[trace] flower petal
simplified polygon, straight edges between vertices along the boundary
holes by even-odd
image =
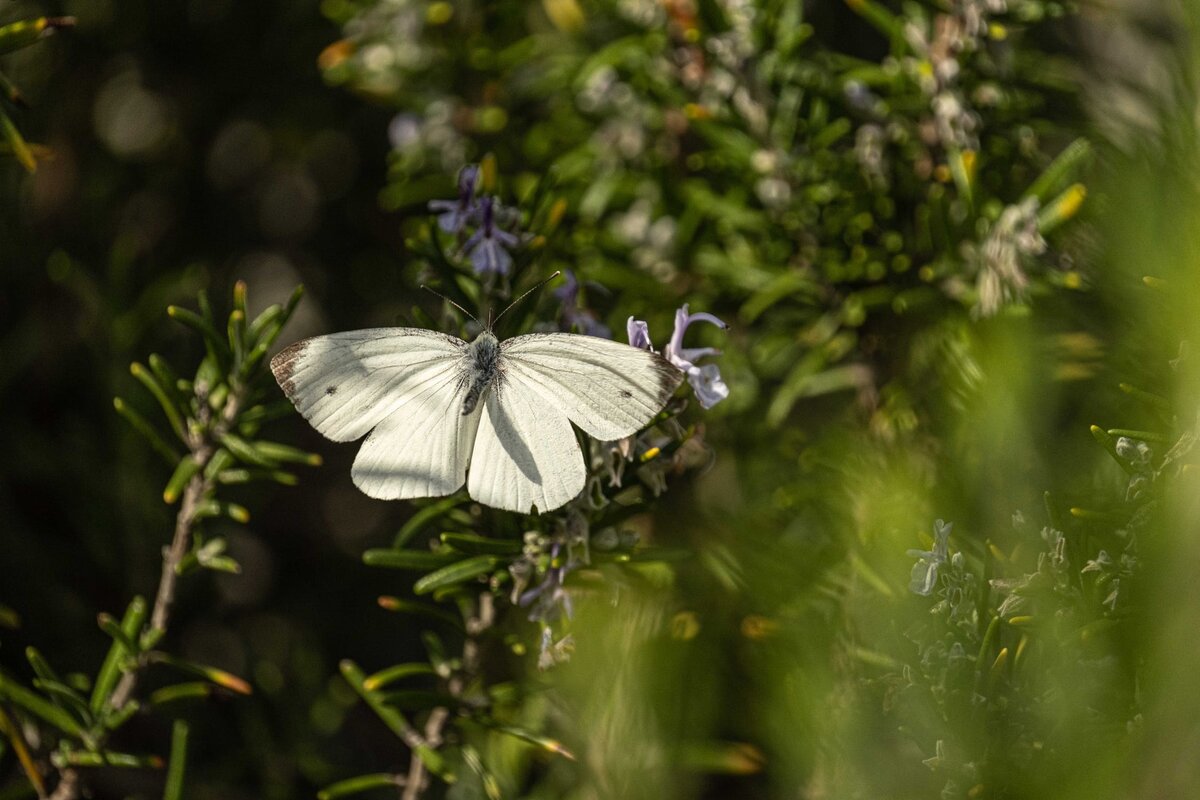
[[[653,351],[652,343],[649,336],[648,323],[630,316],[627,321],[627,333],[630,346],[638,348]]]
[[[474,270],[479,274],[492,273],[507,274],[512,262],[511,256],[500,245],[494,238],[484,236],[471,253],[471,259]]]
[[[688,380],[692,387],[703,408],[709,409],[729,396],[729,389],[722,379],[718,367],[712,364],[699,367],[694,366],[687,370]]]
[[[705,312],[689,313],[689,305],[685,304],[676,311],[675,324],[671,339],[664,351],[664,355],[677,366],[686,371],[700,355],[690,356],[688,350],[683,347],[683,339],[687,329],[693,322],[706,322],[717,326],[724,330],[730,327],[712,314]],[[690,352],[706,355],[716,354],[716,351],[707,352],[712,349],[694,349]]]
[[[697,312],[697,313],[689,315],[688,324],[696,322],[708,322],[717,326],[724,330],[728,330],[730,326],[715,316],[707,312]]]
[[[930,596],[936,584],[938,563],[922,559],[913,566],[910,578],[910,591],[920,596]]]
[[[674,327],[670,341],[664,350],[664,355],[675,364],[675,359],[673,355],[679,352],[682,348],[682,340],[688,326],[689,322],[688,304],[685,303],[676,311]],[[675,366],[681,366],[677,362]],[[680,368],[686,369],[686,366]]]

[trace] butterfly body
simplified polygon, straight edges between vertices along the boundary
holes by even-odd
[[[462,415],[466,416],[472,413],[486,392],[496,383],[500,376],[500,351],[499,342],[492,332],[485,330],[469,345],[465,354],[467,391],[462,404]]]
[[[566,504],[583,490],[587,473],[572,423],[598,440],[611,441],[635,434],[658,414],[683,379],[681,372],[657,354],[605,339],[565,333],[531,334],[501,341],[486,330],[469,343],[456,337],[417,328],[378,328],[313,337],[291,345],[271,360],[274,376],[300,413],[323,435],[340,443],[366,437],[352,468],[352,479],[365,494],[382,499],[437,497],[453,493],[466,484],[471,497],[484,504],[517,512],[548,511]]]

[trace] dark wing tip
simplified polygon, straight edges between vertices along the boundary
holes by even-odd
[[[278,383],[288,397],[294,395],[295,387],[292,377],[297,366],[308,346],[310,340],[306,339],[294,343],[285,348],[272,358],[270,365],[272,372]]]
[[[684,380],[684,373],[661,355],[651,353],[654,360],[655,374],[659,382],[657,398],[660,406],[664,406]]]

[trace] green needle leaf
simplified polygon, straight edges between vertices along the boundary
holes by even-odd
[[[1164,397],[1142,390],[1127,383],[1120,383],[1119,387],[1122,391],[1139,400],[1151,407],[1167,415],[1173,414],[1173,407],[1171,402]]]
[[[1082,205],[1087,195],[1086,187],[1082,184],[1074,184],[1041,209],[1038,215],[1038,231],[1044,234],[1049,233],[1074,216]]]
[[[441,554],[425,551],[385,549],[372,549],[363,553],[363,561],[366,565],[401,569],[420,570],[434,569],[454,563],[458,556],[451,554]]]
[[[1123,470],[1129,474],[1135,473],[1127,460],[1119,455],[1116,445],[1116,440],[1100,427],[1092,424],[1090,431],[1093,437],[1109,454],[1113,459]]]
[[[193,456],[187,455],[181,459],[163,491],[163,500],[168,504],[173,504],[179,497],[190,480],[201,472],[202,465]]]
[[[166,388],[161,385],[151,371],[137,361],[130,365],[130,373],[143,384],[159,403],[172,429],[182,442],[186,442],[185,428],[182,417],[175,403],[169,396]]]
[[[1174,440],[1170,436],[1156,432],[1126,429],[1109,429],[1107,432],[1109,436],[1116,437],[1124,437],[1163,444],[1169,444]]]
[[[444,609],[433,604],[390,596],[380,596],[377,602],[381,608],[393,612],[423,616],[445,622],[460,630],[464,628],[463,621]]]
[[[249,683],[243,679],[221,669],[188,661],[184,659],[174,657],[162,652],[155,652],[150,654],[154,662],[166,664],[186,672],[200,676],[221,687],[243,695],[252,695],[252,689]]]
[[[161,769],[164,765],[162,758],[157,756],[140,756],[124,753],[105,751],[75,751],[65,752],[59,751],[51,754],[51,762],[60,769],[68,766],[83,767],[112,767],[136,769],[152,768]]]
[[[117,622],[111,615],[101,612],[97,617],[97,621],[100,628],[124,648],[125,652],[131,655],[136,655],[140,649],[134,636],[127,635],[122,625]]]
[[[35,647],[30,646],[26,648],[26,657],[35,673],[38,677],[45,680],[58,681],[58,676],[41,654]]]
[[[82,726],[67,712],[18,683],[4,673],[0,673],[0,697],[4,697],[64,733],[77,738],[84,738],[86,733]]]
[[[515,726],[484,723],[486,727],[491,730],[511,736],[536,746],[546,751],[560,755],[574,761],[575,757],[573,753],[559,741],[552,738],[537,734]]]
[[[362,671],[353,661],[343,660],[339,666],[344,678],[392,732],[414,750],[429,770],[438,775],[449,784],[455,781],[455,775],[449,771],[440,753],[421,741],[415,731],[401,712],[385,704],[381,696],[364,686],[365,677]]]
[[[73,712],[83,725],[90,726],[92,721],[91,714],[87,704],[77,691],[71,687],[58,681],[40,678],[35,678],[33,682],[34,687],[43,692],[48,696],[61,708],[69,713]]]
[[[109,698],[115,687],[120,674],[120,667],[123,660],[137,651],[127,648],[120,639],[115,638],[98,673],[93,689],[90,706],[93,713],[99,713]],[[120,627],[125,639],[134,641],[138,639],[147,614],[147,605],[143,598],[135,597],[130,603],[122,619]]]
[[[176,451],[165,441],[145,418],[132,408],[128,406],[121,397],[113,397],[113,408],[140,434],[146,439],[153,449],[171,465],[175,465],[181,457],[180,453]]]
[[[257,453],[267,459],[287,463],[296,463],[319,466],[323,463],[320,455],[304,451],[288,445],[262,440],[254,442],[253,446]]]
[[[498,539],[467,533],[443,532],[440,537],[442,542],[465,554],[474,555],[490,554],[495,555],[515,555],[521,552],[522,544],[515,541]]]
[[[0,108],[0,131],[15,157],[27,171],[31,173],[36,172],[36,160],[28,145],[12,120],[4,111]]]
[[[164,800],[182,800],[184,793],[189,728],[186,722],[182,720],[176,720],[173,725],[172,730],[171,751],[163,796]]]
[[[221,471],[216,477],[217,481],[223,484],[235,484],[244,483],[256,480],[270,480],[288,486],[296,486],[300,480],[294,474],[279,470],[253,469],[230,469]]]
[[[459,496],[453,496],[437,501],[417,511],[401,528],[394,538],[393,546],[400,549],[427,525],[444,514],[462,504],[466,498]]]
[[[317,795],[318,800],[330,800],[364,792],[373,789],[386,787],[393,789],[402,785],[403,780],[400,776],[387,773],[376,773],[363,775],[337,782],[319,791]]]
[[[305,291],[303,283],[296,286],[285,305],[283,317],[285,324],[291,317],[304,295]]]
[[[149,699],[151,705],[158,707],[187,700],[202,699],[212,696],[216,689],[214,685],[204,682],[186,682],[161,688],[151,693]]]
[[[203,316],[187,309],[172,305],[167,308],[168,315],[173,319],[201,333],[210,352],[216,358],[220,360],[228,359],[230,354],[227,343],[218,333],[213,325]]]
[[[1035,196],[1044,204],[1052,195],[1065,189],[1090,161],[1092,154],[1092,147],[1086,139],[1080,137],[1066,147],[1041,174],[1027,190],[1026,196]]]
[[[240,461],[255,466],[269,468],[275,468],[280,465],[276,460],[263,453],[253,444],[235,435],[227,433],[220,437],[221,444]]]
[[[34,44],[42,38],[57,29],[73,27],[75,23],[74,17],[41,17],[33,19],[19,21],[0,26],[0,54],[6,54]]]
[[[491,571],[503,561],[500,557],[485,555],[470,558],[451,564],[425,576],[414,584],[414,593],[419,594],[426,594],[443,587],[467,581]]]
[[[261,344],[259,337],[266,331],[268,327],[281,321],[284,315],[284,308],[278,304],[272,304],[257,316],[249,325],[247,331],[249,340]]]
[[[435,671],[430,664],[421,662],[399,664],[380,671],[364,679],[364,688],[374,691],[404,678],[419,675],[436,675]]]

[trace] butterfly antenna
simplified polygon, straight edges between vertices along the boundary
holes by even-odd
[[[449,303],[475,322],[482,327],[484,327],[476,317],[456,302],[426,285],[423,284],[419,287],[429,292]],[[487,327],[490,331],[490,326]]]
[[[562,274],[560,270],[555,272],[525,292],[519,297],[507,306],[492,322],[494,326],[507,312],[517,305],[528,296],[540,289],[546,284]]]

